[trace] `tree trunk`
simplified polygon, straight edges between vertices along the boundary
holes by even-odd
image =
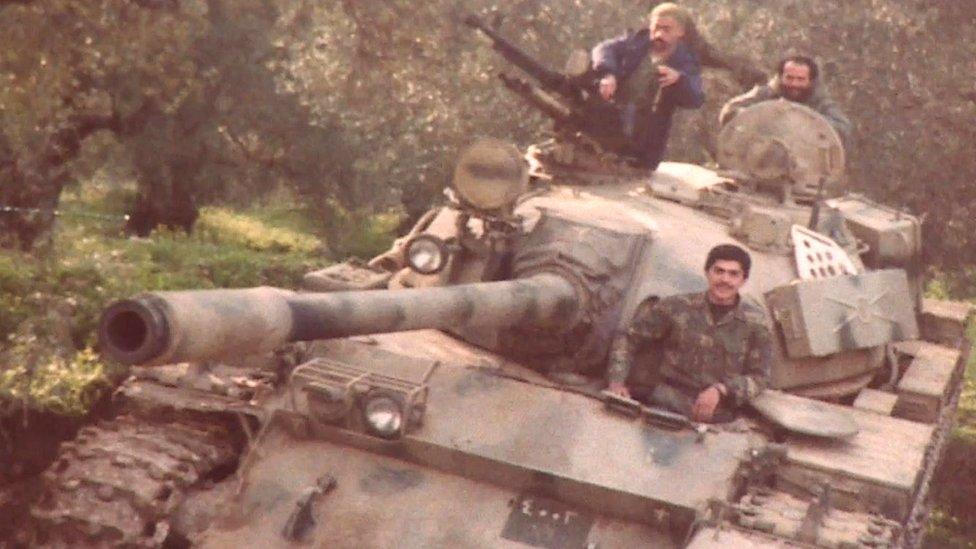
[[[116,127],[116,121],[111,115],[97,114],[72,114],[59,123],[51,123],[47,136],[33,155],[19,155],[13,152],[10,147],[0,143],[0,207],[7,207],[6,211],[0,212],[0,246],[28,251],[40,243],[49,239],[62,189],[69,176],[64,166],[77,156],[82,141],[96,131]]]
[[[206,157],[205,144],[189,145],[194,139],[192,130],[185,129],[178,118],[154,109],[152,113],[146,113],[144,123],[139,125],[141,130],[128,137],[138,177],[140,194],[129,213],[126,232],[147,237],[158,225],[191,232],[198,215],[192,185]],[[181,148],[188,150],[174,150]]]

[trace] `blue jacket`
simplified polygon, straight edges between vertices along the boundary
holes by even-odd
[[[700,108],[705,99],[701,78],[701,65],[698,55],[685,42],[679,42],[675,50],[664,64],[680,72],[682,76],[675,84],[663,89],[659,107],[651,112],[637,113],[632,109],[624,108],[621,124],[626,135],[630,135],[633,143],[632,155],[643,168],[655,169],[663,157],[671,125],[671,119],[676,108]],[[635,33],[627,34],[600,43],[592,50],[591,55],[594,70],[601,76],[613,73],[620,82],[629,77],[650,52],[651,47],[650,30],[645,28]]]
[[[622,35],[602,42],[593,49],[591,55],[594,70],[601,76],[612,73],[620,80],[624,80],[632,74],[650,50],[651,43],[649,29],[645,28],[637,32]],[[701,65],[698,55],[683,42],[680,42],[673,53],[664,64],[682,73],[682,78],[675,84],[674,103],[682,108],[698,108],[703,105],[705,98],[701,78]]]

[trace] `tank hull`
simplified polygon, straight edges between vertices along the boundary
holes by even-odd
[[[611,413],[590,396],[566,392],[531,369],[437,331],[423,330],[314,343],[311,354],[343,362],[370,363],[381,353],[386,371],[405,378],[418,375],[433,361],[442,364],[431,378],[432,396],[424,425],[400,441],[389,442],[325,425],[310,424],[305,416],[280,411],[281,398],[244,405],[239,400],[190,389],[148,390],[159,384],[145,378],[128,382],[119,395],[138,423],[163,421],[169,439],[194,417],[252,417],[262,426],[242,448],[236,473],[216,485],[198,481],[181,489],[182,505],[153,515],[197,546],[216,547],[249,540],[271,547],[291,546],[281,533],[304,496],[325,474],[336,478],[336,488],[314,500],[309,510],[315,523],[304,532],[304,543],[344,546],[547,546],[545,539],[576,540],[580,530],[553,527],[540,517],[542,511],[584,518],[585,542],[609,546],[681,547],[691,538],[693,547],[711,547],[717,531],[706,529],[689,539],[691,523],[715,501],[735,505],[753,505],[760,512],[788,518],[771,537],[733,519],[718,531],[718,541],[752,543],[743,547],[794,547],[809,506],[809,493],[825,483],[837,487],[832,503],[847,535],[876,525],[880,514],[885,531],[897,531],[889,546],[919,547],[925,515],[924,498],[944,444],[961,383],[956,379],[936,421],[927,425],[868,410],[855,410],[862,432],[843,444],[800,436],[788,438],[785,462],[764,467],[748,458],[769,439],[759,424],[736,424],[699,442],[694,433],[668,431]],[[66,528],[79,540],[78,526],[130,497],[96,498],[77,516],[63,506],[56,527],[38,507],[34,514],[55,537]],[[109,425],[94,427],[85,440],[106,448],[112,468],[146,467],[159,457],[134,462],[111,455],[129,455],[145,442],[104,443],[120,429]],[[960,372],[967,354],[944,343],[920,343],[907,350],[923,355],[938,351]],[[46,476],[45,489],[61,498],[74,493],[71,466]],[[758,498],[746,491],[745,476],[755,470],[776,473],[769,494]],[[891,436],[905,437],[907,432],[916,432],[912,444],[903,444],[897,457],[890,455]],[[838,532],[831,525],[820,534],[825,541]],[[67,453],[64,460],[83,463],[79,454]]]
[[[82,459],[70,450],[45,479],[46,505],[34,508],[35,519],[59,540],[99,540],[109,533],[135,545],[161,546],[169,527],[194,545],[219,547],[233,544],[442,547],[467,546],[601,546],[706,547],[719,540],[754,547],[835,546],[867,539],[875,546],[916,547],[922,540],[927,488],[943,451],[968,351],[961,333],[971,310],[949,315],[950,307],[922,307],[919,318],[923,337],[835,353],[825,358],[793,357],[779,340],[773,385],[822,398],[856,393],[854,405],[825,404],[855,421],[859,432],[844,441],[785,433],[752,413],[720,427],[670,430],[609,410],[600,399],[601,379],[577,386],[560,385],[525,364],[436,330],[398,331],[427,326],[453,330],[523,321],[558,331],[579,322],[579,303],[598,299],[605,280],[596,275],[634,260],[631,276],[618,278],[615,314],[597,317],[618,333],[644,299],[703,290],[703,256],[715,244],[737,241],[729,214],[715,214],[714,181],[674,193],[695,197],[692,204],[662,198],[660,181],[646,177],[585,189],[556,187],[519,205],[529,231],[541,212],[555,213],[573,232],[552,255],[572,259],[573,248],[585,248],[587,263],[561,262],[555,271],[501,283],[510,297],[528,283],[527,298],[498,299],[498,290],[468,296],[463,286],[414,290],[325,294],[293,302],[294,294],[259,288],[260,300],[242,292],[162,296],[180,314],[162,317],[198,343],[166,345],[156,361],[167,362],[270,349],[285,341],[335,337],[303,348],[300,367],[277,365],[273,370],[184,371],[168,380],[161,376],[176,365],[142,371],[119,390],[123,408],[178,430],[190,418],[215,418],[240,435],[239,461],[231,476],[213,483],[214,471],[202,471],[179,486],[180,505],[149,502],[157,492],[121,487],[113,474],[84,479],[71,464]],[[284,373],[317,371],[323,381],[335,372],[353,372],[344,388],[365,398],[374,379],[423,397],[419,415],[394,441],[378,437],[317,411],[309,393],[335,397],[330,386],[309,391]],[[115,445],[115,428],[94,429],[86,451],[103,446],[111,472],[160,476],[154,464],[180,452],[149,443],[138,433]],[[774,290],[794,284],[800,274],[792,256],[772,239],[769,248],[752,247],[754,267],[744,294],[760,303]],[[604,253],[581,237],[623,228],[648,242],[619,255]],[[556,273],[576,264],[588,268],[577,284]],[[344,412],[366,422],[367,401]],[[802,220],[811,210],[793,205],[790,220]],[[258,328],[221,322],[236,315]],[[85,506],[76,505],[79,483],[85,483]],[[764,307],[773,328],[783,321]],[[884,363],[892,369],[883,380],[876,375]],[[247,306],[235,308],[235,299],[245,295]],[[347,338],[341,336],[389,331],[396,332]],[[130,460],[136,446],[145,455]],[[716,528],[695,531],[705,521]]]

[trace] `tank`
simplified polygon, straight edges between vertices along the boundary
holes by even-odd
[[[964,335],[969,305],[922,298],[920,219],[846,191],[844,149],[835,131],[815,112],[787,101],[758,104],[736,117],[720,134],[717,168],[665,162],[654,173],[631,168],[613,136],[598,127],[584,70],[568,75],[546,69],[475,18],[468,21],[537,83],[504,75],[503,83],[556,121],[552,140],[529,148],[525,155],[501,140],[480,139],[460,154],[445,204],[432,209],[388,251],[365,264],[349,262],[308,274],[303,290],[256,288],[149,293],[114,303],[103,314],[99,330],[102,354],[133,366],[132,375],[117,391],[113,416],[80,431],[46,473],[31,515],[34,546],[215,547],[239,546],[420,547],[918,547],[924,536],[927,491],[951,426],[968,349]],[[608,345],[643,302],[704,289],[703,264],[708,249],[723,242],[748,247],[754,264],[744,291],[775,335],[772,386],[732,423],[707,425],[604,392]]]

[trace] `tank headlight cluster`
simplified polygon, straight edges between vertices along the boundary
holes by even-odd
[[[363,419],[368,430],[373,434],[380,437],[389,439],[399,437],[402,433],[405,419],[403,406],[400,401],[391,395],[383,392],[377,392],[366,397],[363,406]]]
[[[354,430],[385,439],[394,440],[420,425],[425,414],[429,389],[427,383],[439,362],[429,360],[428,369],[420,381],[370,371],[345,362],[323,358],[315,358],[296,367],[292,373],[290,387],[290,408],[308,418],[310,424]]]
[[[406,261],[409,267],[416,272],[426,275],[436,274],[446,267],[449,256],[449,251],[445,242],[436,236],[425,234],[421,234],[410,241],[407,245],[405,252]]]
[[[339,388],[329,387],[324,387],[319,390],[313,392],[309,392],[307,399],[309,411],[315,418],[325,423],[331,423],[339,421],[348,416],[349,412],[353,406],[353,398],[350,392]]]

